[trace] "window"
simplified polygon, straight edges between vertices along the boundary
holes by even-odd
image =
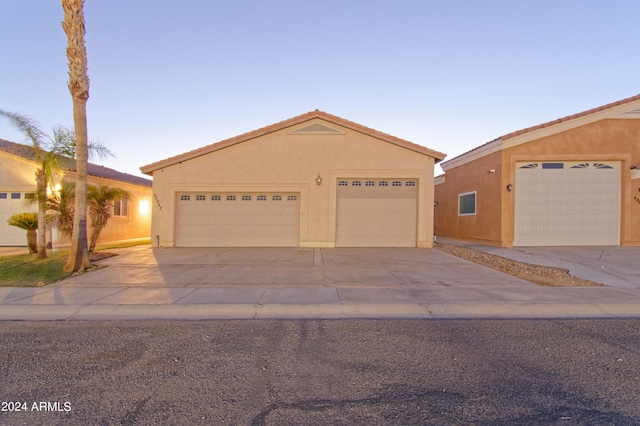
[[[406,181],[405,184],[405,186],[412,187],[416,186],[415,185],[415,181]]]
[[[257,197],[257,201],[265,201],[267,200],[267,196],[265,195],[258,195]]]
[[[348,182],[344,180],[340,180],[338,183],[338,186],[348,186]]]
[[[11,199],[21,199],[21,193],[11,193]]]
[[[402,186],[402,182],[400,181],[393,181],[392,184],[393,187],[398,187]]]
[[[221,196],[219,195],[212,195],[211,197],[211,201],[221,201]]]
[[[295,201],[297,200],[297,196],[295,195],[289,195],[287,198],[288,201]]]
[[[234,201],[236,200],[236,196],[234,195],[227,195],[226,200],[229,201]]]
[[[564,168],[564,164],[562,163],[542,163],[542,169],[562,169]]]
[[[476,214],[476,191],[471,192],[459,194],[458,198],[459,200],[458,204],[459,208],[459,213],[458,211],[459,216],[474,215]]]
[[[251,195],[243,195],[242,197],[242,201],[251,201],[252,199]]]
[[[361,186],[361,181],[355,180],[356,181],[352,181],[352,186]]]
[[[121,198],[114,200],[114,216],[121,216],[123,217],[128,216],[128,198],[126,197],[121,197]]]
[[[7,199],[7,195],[9,194],[5,193],[0,193],[0,199]]]
[[[25,193],[25,199],[30,200],[34,200],[36,198],[36,194],[34,193]]]
[[[181,195],[180,200],[183,201],[189,201],[190,199],[190,195]]]
[[[366,181],[364,186],[371,187],[375,186],[375,182],[373,181]]]
[[[280,195],[273,195],[272,197],[272,201],[282,201],[282,196]]]
[[[379,181],[379,186],[384,186],[384,187],[388,186],[388,181]]]
[[[206,200],[206,196],[204,195],[197,195],[196,198],[197,201],[204,201]]]

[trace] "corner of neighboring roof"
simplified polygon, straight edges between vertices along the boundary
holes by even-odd
[[[511,139],[542,129],[565,123],[579,118],[588,116],[599,112],[608,110],[634,102],[640,101],[640,94],[624,99],[568,116],[512,132],[506,134],[451,159],[441,164],[442,169],[446,171],[498,151],[502,149],[503,143],[506,140]]]

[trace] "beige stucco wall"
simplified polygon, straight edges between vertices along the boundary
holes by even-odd
[[[481,241],[490,244],[508,247],[512,246],[514,237],[515,177],[516,161],[554,161],[604,160],[621,162],[621,229],[620,244],[625,245],[640,245],[640,202],[634,200],[634,196],[640,197],[640,179],[631,179],[630,166],[640,163],[640,119],[605,119],[561,132],[543,131],[540,138],[518,144],[518,137],[504,141],[505,148],[500,151],[448,170],[445,175],[445,183],[436,187],[435,192],[438,203],[435,212],[436,234],[464,239]],[[476,217],[457,217],[457,194],[474,190],[478,191],[478,213]],[[513,192],[506,191],[507,184],[514,185]],[[496,174],[486,174],[489,169],[496,169]],[[522,137],[531,137],[527,133]]]
[[[363,177],[382,178],[412,178],[418,180],[418,246],[431,247],[433,238],[433,158],[320,119],[314,119],[298,125],[283,129],[176,164],[153,171],[154,188],[153,218],[151,235],[153,243],[158,235],[162,246],[174,246],[175,201],[177,191],[275,191],[300,192],[300,246],[321,247],[331,247],[335,246],[336,212],[336,185],[339,178]],[[294,130],[306,127],[319,122],[338,131],[342,134],[290,134]],[[314,182],[319,173],[323,180],[320,186]]]
[[[151,188],[132,184],[126,182],[89,176],[88,183],[95,185],[106,185],[110,187],[119,187],[130,192],[129,216],[125,217],[112,217],[101,233],[98,242],[103,242],[143,238],[148,238],[150,234],[152,193]],[[0,152],[0,159],[2,166],[0,170],[0,189],[9,191],[22,192],[36,192],[35,178],[36,164],[20,157]],[[59,245],[65,245],[69,240],[60,232],[48,235],[48,239]],[[63,177],[62,170],[54,173],[54,182],[59,182]],[[143,214],[140,209],[141,202],[146,202],[149,207],[147,214]],[[25,205],[25,211],[37,211],[37,204]],[[68,172],[64,174],[65,179],[75,180],[75,173]],[[90,218],[86,222],[90,227]],[[89,226],[89,236],[91,231]]]

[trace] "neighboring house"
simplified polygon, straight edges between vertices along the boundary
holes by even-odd
[[[600,245],[640,245],[640,100],[640,94],[627,99],[505,135],[441,164],[445,174],[436,178],[435,197],[435,235],[464,239],[502,247],[523,246]]]
[[[317,110],[248,133],[142,167],[143,172],[153,177],[153,194],[152,243],[160,246],[201,247],[231,246],[344,247],[352,246],[377,247],[431,247],[433,239],[433,186],[434,164],[444,159],[444,154]]]
[[[40,164],[36,163],[33,149],[27,145],[19,144],[0,139],[0,246],[26,246],[25,231],[8,225],[6,221],[13,213],[37,211],[37,204],[29,202],[36,192],[35,173]],[[130,198],[119,199],[115,204],[113,214],[107,225],[100,234],[98,243],[114,241],[148,238],[150,229],[151,180],[131,175],[98,165],[89,163],[87,183],[96,186],[103,185],[125,189],[130,193]],[[55,174],[54,180],[59,183],[63,178],[76,182],[75,161],[68,158],[61,158],[59,170]],[[54,246],[67,244],[70,240],[57,230],[54,222],[48,228],[47,242],[52,242]],[[86,221],[90,228],[90,219]]]

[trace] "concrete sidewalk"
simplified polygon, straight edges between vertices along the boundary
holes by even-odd
[[[120,255],[100,261],[104,268],[40,288],[0,288],[0,320],[172,319],[347,318],[589,318],[640,317],[640,287],[628,283],[598,287],[542,287],[432,249],[402,248],[354,248],[316,249],[292,248],[192,248],[153,249],[147,246],[113,250]],[[487,250],[502,250],[501,255],[530,256],[528,251],[519,255],[516,250],[476,247]],[[625,254],[610,258],[622,264]]]

